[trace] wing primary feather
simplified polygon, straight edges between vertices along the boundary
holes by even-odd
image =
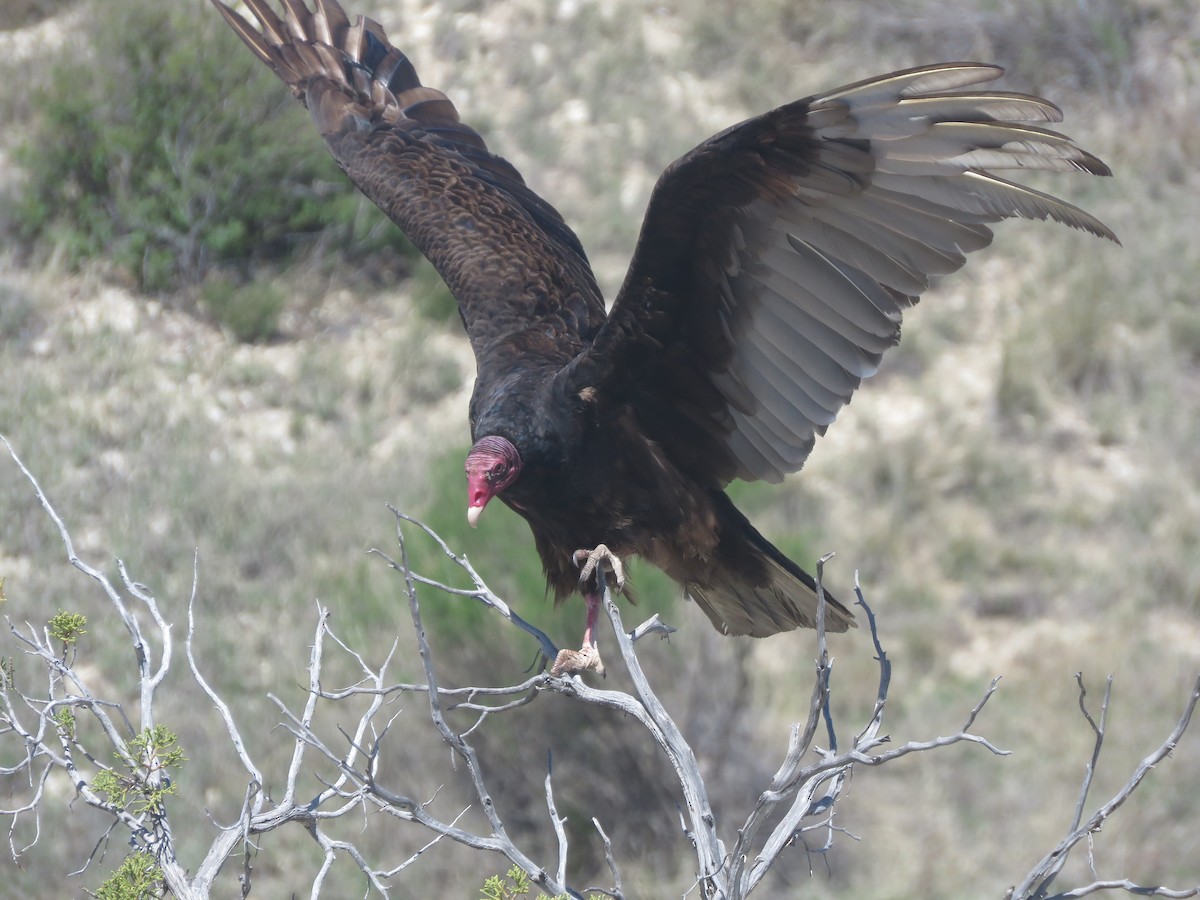
[[[761,302],[777,307],[794,307],[855,342],[865,346],[881,345],[877,349],[885,349],[893,345],[898,337],[899,323],[892,317],[886,316],[849,285],[835,297],[822,297],[815,294],[805,285],[805,272],[796,253],[776,244],[746,276],[765,289]]]
[[[274,70],[276,66],[276,62],[264,37],[265,24],[260,28],[256,28],[237,12],[222,3],[216,3],[216,8],[237,35],[259,59]],[[254,4],[248,4],[251,9],[255,10]]]
[[[315,39],[323,43],[335,47],[341,46],[349,26],[348,20],[344,12],[337,3],[330,4],[322,0],[315,0],[316,13],[313,22]]]
[[[738,412],[734,412],[735,429],[730,436],[730,445],[748,473],[751,480],[764,480],[774,484],[782,481],[786,469],[782,467],[782,461],[775,458],[764,445],[765,443],[752,424],[753,420]]]
[[[900,99],[918,94],[945,91],[993,80],[1002,76],[1004,69],[993,64],[969,63],[945,63],[902,70],[883,77],[868,79],[848,85],[828,94],[821,95],[818,102],[845,101],[855,110],[879,104],[890,106]]]
[[[1034,219],[1052,219],[1061,223],[1119,243],[1115,234],[1096,218],[1073,205],[1047,194],[984,172],[965,172],[957,176],[937,176],[913,179],[893,174],[882,173],[875,178],[875,185],[899,194],[911,195],[959,210],[991,217],[995,220],[1016,216]]]
[[[793,375],[764,349],[763,342],[755,342],[739,354],[738,368],[746,381],[761,384],[767,391],[770,398],[770,407],[780,421],[786,424],[792,434],[811,433],[814,427],[831,425],[843,401],[837,401],[831,410],[820,404],[805,387],[797,383]],[[747,371],[756,373],[753,378],[746,378]],[[831,393],[822,389],[821,394],[828,397]],[[783,392],[790,388],[790,393]]]
[[[925,205],[917,198],[890,193],[873,185],[857,200],[862,217],[881,227],[902,235],[907,235],[944,253],[969,253],[986,247],[992,240],[992,231],[981,223],[963,220],[963,216],[955,216],[949,208]]]
[[[753,433],[756,444],[771,466],[782,475],[795,470],[801,467],[810,450],[806,442],[798,447],[793,444],[799,436],[791,433],[771,412],[767,407],[751,418],[747,418],[743,426],[749,428]],[[808,439],[812,439],[811,432]]]
[[[830,265],[842,272],[852,268],[885,286],[915,297],[928,287],[928,277],[881,252],[857,235],[849,233],[811,216],[806,220],[790,223],[785,238],[794,248],[797,243],[803,243],[825,256]]]
[[[287,28],[284,22],[273,9],[267,0],[244,0],[246,6],[255,16],[261,24],[262,33],[269,43],[277,45],[285,43]]]
[[[778,329],[780,333],[802,334],[800,330],[794,327],[793,322],[803,321],[803,336],[808,341],[836,364],[854,377],[864,378],[874,374],[881,359],[881,353],[864,349],[794,305],[782,304],[793,321],[788,321],[780,309],[767,304],[760,304],[748,318],[760,332],[765,329]]]
[[[295,38],[302,41],[309,40],[314,30],[311,26],[312,15],[302,0],[282,0],[285,13],[285,25],[289,33]]]
[[[848,266],[838,264],[812,245],[787,234],[785,249],[798,255],[802,260],[804,284],[810,292],[819,297],[840,298],[848,291],[875,307],[881,315],[892,322],[899,323],[903,306],[912,305],[900,303],[897,295],[890,292],[875,280]],[[857,305],[857,299],[847,303],[847,310]]]
[[[930,121],[938,122],[949,121],[1062,122],[1063,116],[1062,109],[1049,101],[1026,94],[995,91],[996,92],[931,94],[900,99],[892,112],[882,112],[875,117],[880,124],[888,126],[878,138],[886,140],[904,123],[917,130],[927,126]]]
[[[965,256],[956,249],[945,250],[917,239],[913,236],[889,228],[876,222],[868,216],[855,216],[835,207],[819,207],[813,210],[813,218],[886,257],[909,273],[915,283],[928,286],[930,276],[943,275],[955,271],[965,263]]]
[[[738,353],[745,354],[748,364],[761,355],[766,358],[819,409],[833,415],[848,402],[862,380],[840,369],[834,373],[835,377],[831,378],[829,370],[834,366],[828,359],[824,359],[824,366],[814,364],[813,360],[818,357],[819,351],[809,343],[804,352],[796,352],[797,346],[804,347],[802,335],[795,337],[789,347],[781,349],[779,336],[768,333],[764,335],[762,340],[754,342]]]
[[[861,384],[861,378],[842,366],[809,337],[798,333],[790,333],[786,347],[780,330],[774,330],[760,323],[754,326],[760,339],[754,342],[760,347],[772,346],[818,387],[834,397],[848,397]],[[793,377],[795,381],[804,385],[805,378]]]
[[[783,480],[783,476],[774,471],[770,465],[739,429],[735,421],[734,429],[730,433],[728,439],[728,448],[737,466],[735,477],[745,480],[762,480],[777,484]]]

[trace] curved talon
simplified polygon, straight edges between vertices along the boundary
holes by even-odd
[[[573,556],[573,563],[580,568],[580,584],[582,585],[592,577],[598,565],[604,564],[607,572],[611,574],[615,580],[618,593],[623,590],[625,583],[624,567],[619,557],[612,553],[605,544],[599,544],[593,550],[582,549],[576,550]]]
[[[596,645],[590,644],[583,647],[579,650],[564,649],[560,650],[550,671],[551,676],[558,676],[592,670],[604,677],[605,668]]]

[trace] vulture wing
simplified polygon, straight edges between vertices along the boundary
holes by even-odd
[[[991,174],[992,169],[1034,169],[1111,174],[1102,162],[1039,123],[1060,121],[1061,111],[1045,100],[1020,94],[958,90],[997,78],[1003,70],[986,64],[954,63],[905,70],[792,103],[715,135],[667,168],[653,192],[633,260],[606,327],[572,373],[576,386],[600,385],[610,397],[633,406],[645,431],[700,483],[723,486],[734,478],[775,481],[796,470],[864,378],[874,373],[884,352],[899,341],[902,312],[917,301],[932,277],[952,272],[993,237],[988,224],[1014,216],[1055,220],[1116,241],[1107,227],[1075,206]]]
[[[308,108],[333,157],[355,184],[403,230],[438,270],[455,297],[482,372],[491,355],[502,348],[505,365],[522,355],[564,363],[584,349],[606,318],[601,296],[581,244],[556,210],[530,190],[512,164],[489,152],[481,136],[460,121],[456,109],[441,91],[421,85],[411,61],[389,43],[381,25],[361,15],[353,26],[335,0],[317,0],[313,12],[300,0],[284,0],[282,19],[265,0],[243,0],[259,21],[257,28],[219,0],[212,2],[251,50],[292,88],[294,94]]]

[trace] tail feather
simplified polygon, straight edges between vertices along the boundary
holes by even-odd
[[[767,584],[759,585],[728,578],[705,585],[687,584],[688,593],[708,616],[716,628],[725,634],[764,637],[798,628],[816,628],[818,605],[815,582],[804,572],[804,580],[797,579],[789,572],[771,561],[769,565],[771,579]],[[827,632],[844,632],[857,625],[851,611],[825,591],[826,611],[825,627]]]
[[[726,520],[719,554],[727,560],[707,570],[703,581],[689,580],[684,587],[718,630],[725,634],[764,637],[798,628],[815,628],[817,624],[818,602],[816,581],[757,531],[727,499],[723,510]],[[844,632],[857,625],[851,612],[825,589],[825,627],[828,632]]]

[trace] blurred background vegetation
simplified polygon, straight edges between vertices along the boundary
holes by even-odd
[[[890,714],[897,741],[953,731],[994,674],[1006,676],[980,727],[1015,756],[1000,760],[968,748],[861,774],[840,822],[854,834],[823,861],[797,851],[763,896],[999,896],[1065,831],[1092,737],[1077,714],[1072,672],[1118,676],[1098,794],[1113,790],[1169,728],[1200,663],[1200,203],[1200,13],[1192,0],[903,0],[702,1],[698,0],[374,0],[348,9],[381,19],[398,45],[580,233],[610,297],[621,279],[653,180],[670,160],[729,123],[789,100],[900,66],[971,57],[1008,67],[1006,88],[1044,94],[1068,110],[1064,130],[1113,165],[1115,179],[1058,179],[1042,185],[1090,209],[1122,236],[1122,249],[1046,224],[1008,223],[991,248],[928,296],[906,325],[905,341],[819,445],[805,473],[781,487],[741,486],[737,499],[761,528],[802,562],[836,548],[828,578],[846,596],[858,569],[896,667]],[[398,583],[364,548],[393,546],[389,502],[432,523],[519,610],[565,644],[578,639],[580,604],[552,610],[526,528],[505,509],[491,509],[478,533],[465,528],[462,469],[472,362],[444,288],[380,215],[347,186],[289,92],[248,53],[204,0],[23,0],[0,10],[3,129],[0,133],[0,427],[38,476],[93,565],[120,556],[181,624],[198,547],[201,663],[234,706],[265,768],[279,771],[289,751],[282,733],[246,726],[278,720],[267,691],[299,703],[317,598],[334,609],[334,627],[371,660],[401,635],[401,677],[414,676]],[[481,737],[510,826],[545,856],[552,844],[539,801],[546,749],[554,748],[558,806],[571,817],[573,862],[586,883],[604,881],[602,849],[584,826],[596,814],[614,839],[631,896],[679,895],[692,881],[661,761],[620,721],[550,699],[493,722]],[[786,748],[787,725],[807,704],[813,643],[806,633],[759,641],[723,639],[653,571],[635,570],[643,611],[662,610],[682,633],[642,654],[703,759],[717,809],[743,814]],[[99,597],[65,562],[59,539],[14,467],[0,461],[0,563],[10,620],[41,622],[61,608],[87,613],[91,625],[79,651],[100,683],[131,703],[129,646]],[[1200,751],[1194,734],[1095,842],[1102,876],[1196,884]],[[184,852],[198,849],[242,804],[231,752],[181,670],[172,725],[188,755],[176,803]],[[74,878],[103,825],[56,783],[39,845],[0,884],[0,898],[81,895],[122,853]],[[532,643],[492,631],[469,602],[427,598],[424,609],[449,682],[515,681],[534,656]],[[420,709],[412,709],[384,767],[397,784],[451,806],[466,795]],[[320,853],[300,829],[265,837],[255,871],[263,895],[305,894]],[[400,895],[474,896],[489,864],[441,843],[404,876]],[[836,712],[850,728],[874,701],[873,662],[860,632],[834,644]],[[371,829],[367,850],[397,862],[427,838]],[[451,578],[436,548],[415,539],[418,569]],[[362,890],[352,866],[342,867],[331,896]],[[355,678],[345,659],[329,675]]]

